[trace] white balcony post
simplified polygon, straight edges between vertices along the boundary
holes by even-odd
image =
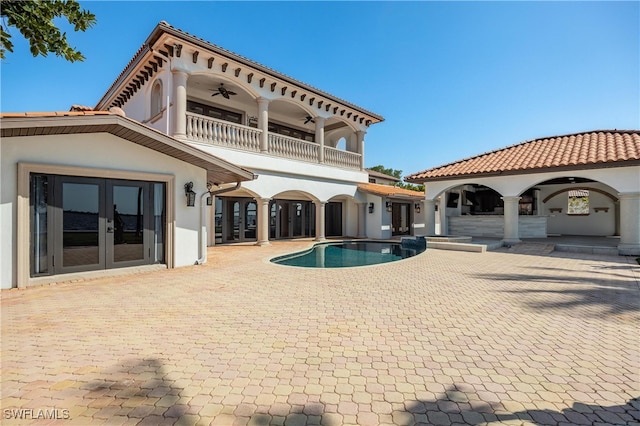
[[[187,91],[187,85],[188,73],[180,69],[172,70],[173,76],[173,87],[174,91],[173,96],[175,105],[173,110],[174,114],[173,121],[174,123],[173,136],[177,138],[182,138],[186,137],[186,127]]]
[[[315,117],[315,141],[319,146],[318,162],[322,164],[325,162],[324,155],[324,129],[325,119],[322,117]]]
[[[262,133],[260,137],[260,151],[264,153],[268,151],[268,120],[269,122],[268,113],[268,106],[270,101],[267,99],[261,97],[257,98],[258,108],[258,127]]]
[[[258,237],[256,245],[260,246],[269,245],[269,206],[270,198],[257,198],[257,216],[258,220],[257,229],[257,237]]]
[[[356,132],[357,140],[357,151],[359,155],[360,153],[360,169],[364,171],[364,137],[366,133],[366,132],[362,131],[358,131]]]
[[[316,236],[315,241],[321,242],[326,240],[325,235],[325,210],[326,202],[320,201],[314,201],[316,209]]]
[[[519,201],[521,197],[517,196],[505,196],[500,198],[504,201],[504,230],[503,241],[506,243],[518,243],[522,241],[519,238]]]

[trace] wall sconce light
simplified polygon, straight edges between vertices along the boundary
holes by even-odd
[[[192,190],[193,186],[193,182],[189,182],[184,185],[185,190],[185,194],[187,198],[187,207],[191,207],[195,206],[195,201],[196,193]]]
[[[372,202],[370,203],[369,204],[368,209],[369,213],[373,213],[374,211],[374,203]]]
[[[213,202],[213,197],[209,196],[210,197],[207,197],[206,201],[206,205],[208,206],[212,206]]]
[[[386,208],[387,212],[391,212],[392,210],[392,202],[388,201],[386,203]]]
[[[421,210],[420,203],[415,203],[414,208],[416,213],[420,213]]]

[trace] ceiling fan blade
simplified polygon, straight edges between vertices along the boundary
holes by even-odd
[[[236,95],[238,94],[232,91],[228,91],[226,92],[230,95]]]
[[[224,92],[223,94],[222,92],[222,96],[227,99],[230,99],[228,92]]]
[[[214,93],[210,96],[215,96],[221,94],[218,92]]]

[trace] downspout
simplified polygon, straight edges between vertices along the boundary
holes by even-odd
[[[234,187],[225,188],[214,191],[209,190],[201,195],[201,199],[200,203],[201,207],[201,212],[200,223],[201,229],[199,234],[200,238],[199,244],[200,246],[200,256],[198,260],[197,258],[196,264],[200,265],[206,263],[207,257],[206,225],[206,207],[205,196],[213,197],[219,194],[228,192],[233,191],[240,188],[242,182],[237,182]],[[208,189],[210,189],[210,184],[208,184]]]

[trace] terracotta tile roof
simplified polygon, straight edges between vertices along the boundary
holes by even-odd
[[[543,138],[528,141],[416,173],[404,178],[410,182],[422,182],[433,180],[455,179],[469,176],[507,174],[520,174],[546,171],[550,169],[579,169],[599,167],[627,166],[630,162],[640,165],[640,131],[636,130],[625,131],[621,130],[602,130]]]
[[[388,185],[377,184],[371,183],[362,183],[358,185],[358,190],[368,193],[381,196],[401,198],[407,198],[424,199],[425,193],[423,192],[410,190]]]
[[[370,176],[379,177],[383,179],[385,179],[396,182],[400,182],[402,180],[401,179],[373,170],[369,169],[365,169],[365,170]]]

